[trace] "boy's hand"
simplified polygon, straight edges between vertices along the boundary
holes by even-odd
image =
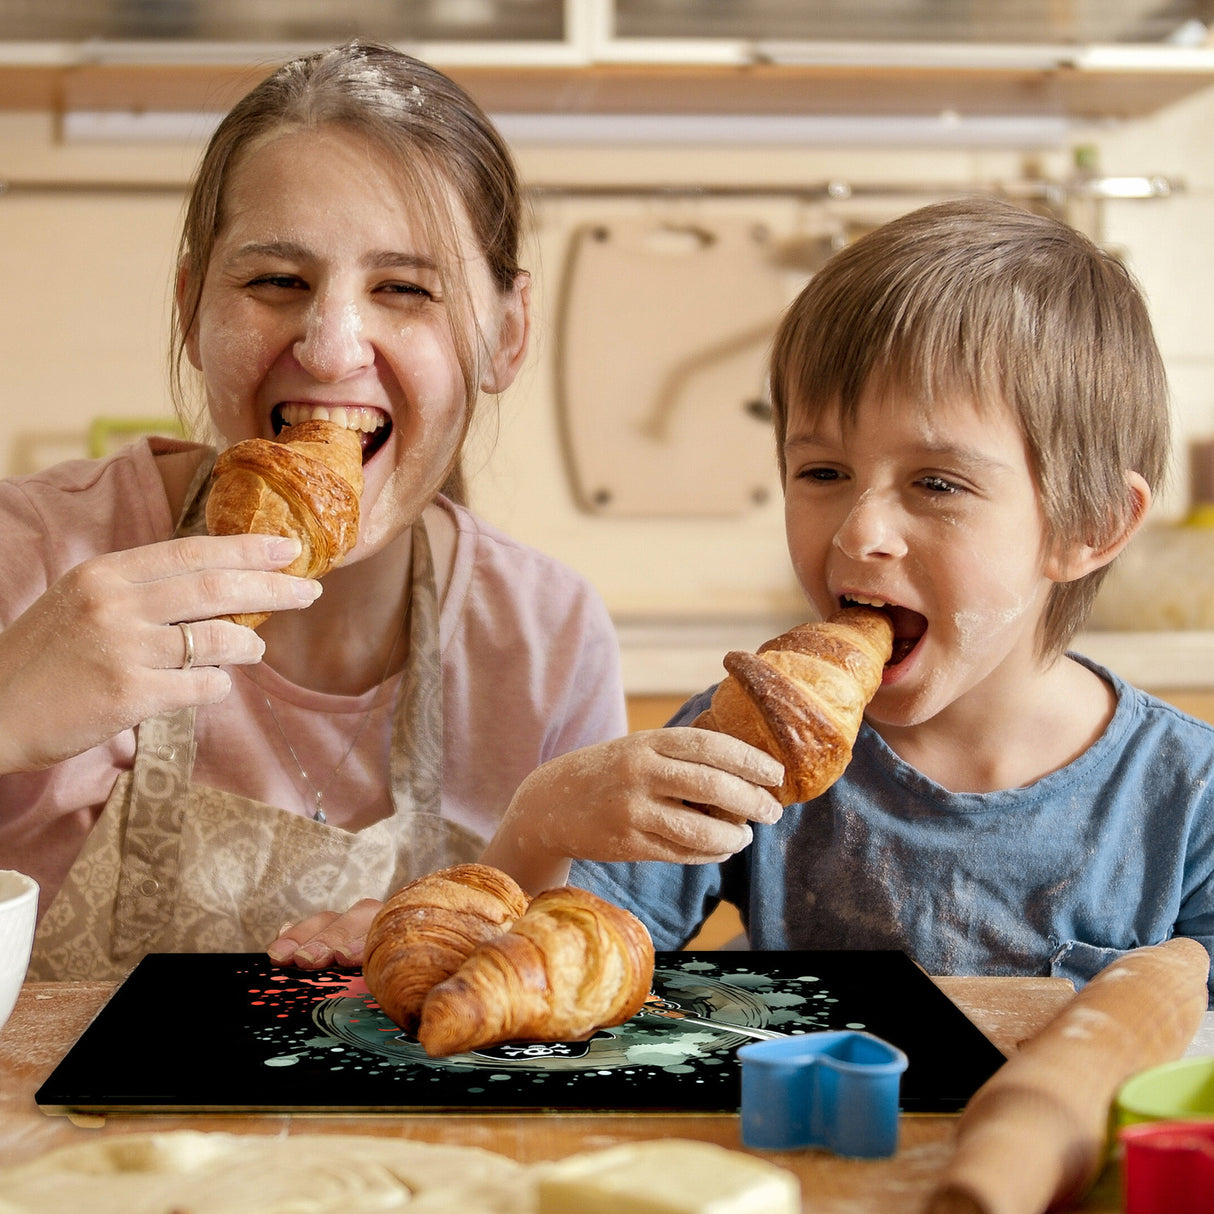
[[[531,892],[561,881],[568,859],[615,861],[657,860],[679,863],[714,863],[727,859],[752,841],[751,822],[775,823],[783,809],[767,788],[781,785],[782,764],[761,751],[727,735],[689,726],[639,732],[561,756],[539,767],[521,784],[483,861],[509,871]]]

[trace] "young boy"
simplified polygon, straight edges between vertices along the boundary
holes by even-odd
[[[825,617],[847,601],[883,605],[895,624],[896,646],[842,779],[816,800],[777,811],[760,797],[757,751],[725,752],[705,731],[683,728],[636,735],[555,760],[526,781],[488,858],[550,881],[563,855],[637,863],[576,863],[571,879],[638,913],[662,949],[680,948],[722,898],[739,906],[753,949],[902,948],[931,973],[1059,975],[1081,984],[1124,951],[1182,934],[1214,947],[1214,729],[1127,685],[1112,673],[1066,650],[1111,562],[1142,522],[1170,450],[1166,380],[1143,301],[1126,269],[1065,224],[991,199],[932,205],[891,222],[842,251],[812,279],[785,316],[774,345],[771,379],[791,562],[814,610]],[[708,691],[687,703],[672,725],[689,723],[711,698]],[[711,804],[724,820],[683,803]]]

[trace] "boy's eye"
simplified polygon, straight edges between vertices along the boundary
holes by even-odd
[[[919,484],[934,493],[953,494],[961,492],[961,487],[955,483],[943,477],[936,475],[929,475],[920,478]]]
[[[816,466],[803,469],[798,474],[798,478],[820,483],[827,483],[839,480],[841,475],[838,469],[821,466]]]

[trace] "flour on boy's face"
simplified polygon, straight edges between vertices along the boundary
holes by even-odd
[[[843,424],[834,409],[790,422],[786,447],[786,524],[790,554],[799,580],[816,609],[826,616],[846,601],[879,604],[889,612],[897,635],[895,653],[868,714],[873,720],[905,725],[926,721],[981,686],[984,697],[1036,662],[1036,635],[1051,583],[1044,573],[1044,524],[1023,438],[1010,412],[1000,407],[979,408],[968,400],[944,400],[926,406],[908,394],[864,392],[853,423]]]

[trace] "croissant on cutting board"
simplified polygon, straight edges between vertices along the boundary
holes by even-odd
[[[241,441],[217,455],[206,510],[207,531],[213,535],[256,533],[295,536],[302,544],[301,553],[284,571],[299,577],[319,578],[340,562],[356,543],[359,527],[359,505],[363,487],[361,440],[357,432],[317,418],[286,428],[280,441],[256,439]],[[268,618],[268,613],[248,613],[228,617],[253,628]]]
[[[577,887],[562,887],[541,892],[508,931],[480,945],[451,977],[441,982],[426,996],[417,1037],[430,1056],[441,1057],[514,1040],[565,1041],[586,1038],[597,1029],[622,1023],[637,1013],[651,992],[655,951],[647,929],[633,914]]]
[[[399,889],[383,904],[373,921],[365,941],[363,973],[366,985],[386,1015],[407,1031],[415,1032],[420,1021],[423,1003],[433,987],[457,971],[477,946],[504,933],[527,910],[528,896],[506,873],[486,865],[462,864],[422,876]]]
[[[847,768],[866,706],[881,684],[883,668],[892,653],[893,629],[888,615],[875,608],[855,606],[843,608],[825,621],[801,625],[763,644],[756,654],[732,650],[723,661],[728,676],[719,684],[708,707],[691,724],[729,734],[769,753],[784,764],[785,782],[773,792],[784,806],[809,800],[827,790]]]

